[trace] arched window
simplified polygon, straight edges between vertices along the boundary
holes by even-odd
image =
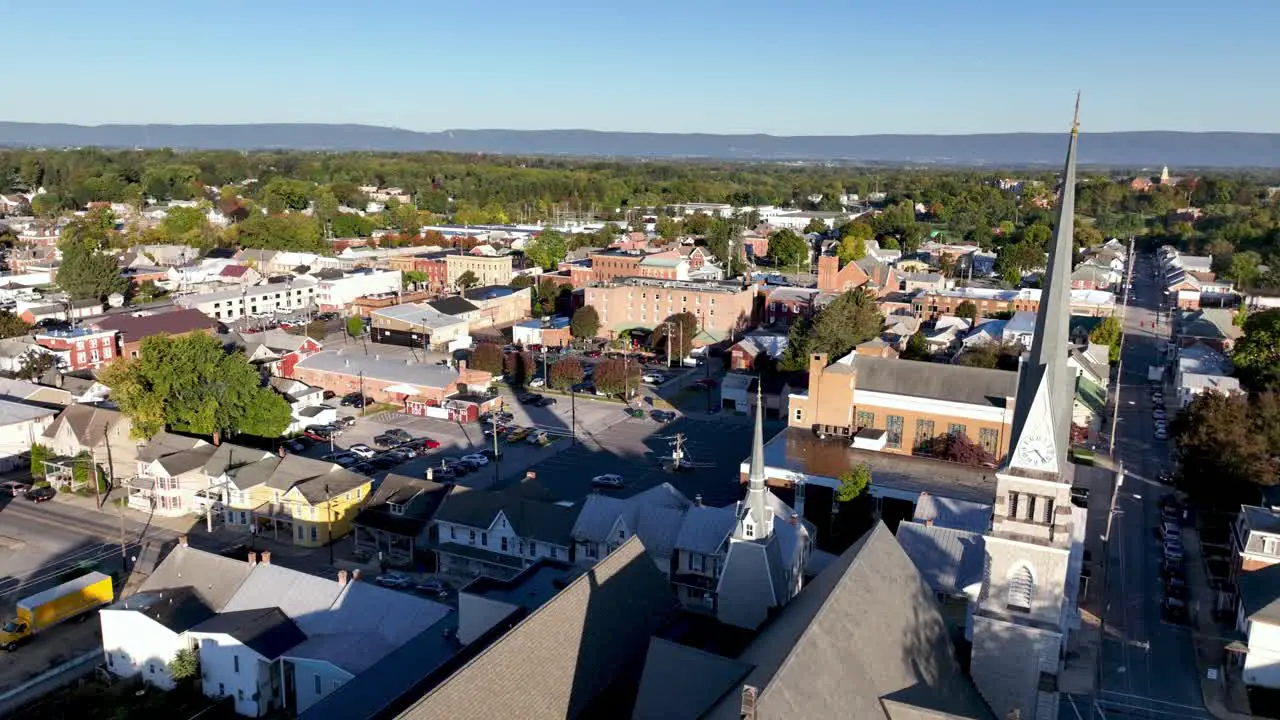
[[[1032,604],[1032,599],[1034,592],[1034,578],[1030,568],[1025,565],[1019,565],[1009,574],[1007,603],[1008,609],[1021,612],[1030,612]]]

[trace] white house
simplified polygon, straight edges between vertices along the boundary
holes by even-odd
[[[1237,579],[1240,601],[1237,618],[1237,628],[1246,633],[1248,638],[1242,678],[1246,685],[1280,690],[1280,565],[1273,564],[1250,572],[1242,573]]]
[[[292,420],[284,434],[288,435],[300,431],[309,425],[326,424],[336,419],[336,409],[324,404],[324,389],[312,386],[297,380],[273,376],[269,381],[269,385],[281,395],[290,405]]]
[[[1220,375],[1179,372],[1177,376],[1177,384],[1176,388],[1180,407],[1186,407],[1199,395],[1206,392],[1216,392],[1226,395],[1244,393],[1237,378]]]
[[[588,497],[571,531],[575,547],[575,557],[579,564],[589,567],[595,564],[633,536],[639,536],[647,552],[664,574],[670,574],[672,552],[686,512],[694,504],[669,483],[663,483],[629,498],[623,499],[597,494]]]
[[[54,421],[58,413],[57,410],[0,398],[0,471],[10,471],[22,465],[21,455],[30,452],[32,445],[40,441],[45,431]]]
[[[570,503],[555,503],[529,499],[512,492],[476,490],[460,485],[453,488],[437,511],[434,523],[438,540],[436,550],[440,571],[462,575],[484,575],[501,579],[512,577],[541,558],[564,561],[569,559],[573,539],[571,533],[578,514],[578,508]]]
[[[237,714],[255,718],[276,711],[294,717],[334,690],[369,669],[405,643],[428,630],[452,611],[448,607],[423,598],[374,586],[340,571],[336,581],[270,564],[270,553],[249,553],[247,562],[192,549],[183,542],[146,578],[138,593],[101,611],[103,649],[109,671],[121,677],[141,676],[148,684],[165,689],[174,687],[167,666],[179,650],[194,649],[198,654],[204,695],[232,698]]]
[[[201,440],[161,431],[137,452],[137,474],[125,481],[129,506],[133,509],[168,517],[178,517],[189,514],[204,514],[210,489],[208,477],[202,469],[218,448]]]
[[[225,321],[236,320],[246,316],[269,316],[275,313],[288,313],[314,306],[316,293],[316,280],[308,277],[299,277],[288,283],[276,283],[182,296],[175,298],[175,304],[180,307],[196,309],[212,318]]]

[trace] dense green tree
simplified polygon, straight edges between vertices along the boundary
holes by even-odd
[[[1118,361],[1121,353],[1121,344],[1122,328],[1118,319],[1114,316],[1108,316],[1091,331],[1089,338],[1091,342],[1108,346],[1109,350],[1109,362],[1114,363]]]
[[[366,326],[364,321],[361,317],[353,315],[346,320],[345,325],[345,329],[349,337],[358,337],[364,334],[366,330]]]
[[[575,338],[582,339],[588,339],[596,337],[600,328],[600,321],[598,313],[592,305],[586,305],[577,309],[572,316],[570,326],[571,335]]]
[[[62,260],[56,278],[58,284],[73,299],[104,299],[112,293],[122,293],[128,288],[128,281],[119,274],[119,267],[115,258],[102,252],[116,235],[113,227],[114,219],[109,211],[95,211],[68,224],[64,230],[58,247],[62,254]]]
[[[190,648],[182,648],[175,652],[173,659],[169,661],[168,666],[170,677],[175,681],[181,683],[185,681],[193,680],[200,675],[199,657],[196,649]]]
[[[1276,485],[1277,477],[1274,462],[1269,452],[1267,435],[1257,432],[1256,421],[1247,398],[1240,394],[1226,395],[1212,391],[1198,395],[1169,425],[1179,463],[1181,488],[1202,500],[1237,505],[1243,500],[1253,501],[1256,485]]]
[[[825,234],[829,229],[827,225],[820,219],[815,217],[811,219],[804,229],[805,234],[812,233]]]
[[[966,299],[958,305],[955,311],[955,317],[969,320],[971,326],[976,325],[978,317],[978,309],[975,303]]]
[[[836,253],[842,264],[846,264],[852,262],[862,259],[866,256],[866,249],[865,240],[855,235],[847,235],[841,239]]]
[[[30,381],[37,381],[51,371],[58,368],[60,364],[59,357],[51,353],[29,351],[21,358],[19,367],[15,374],[17,378]]]
[[[883,326],[883,319],[873,297],[860,290],[852,290],[842,294],[816,314],[812,327],[808,334],[807,349],[809,353],[825,353],[833,360],[848,354],[856,345],[879,336]]]
[[[1229,257],[1229,267],[1224,274],[1240,289],[1251,289],[1256,287],[1262,273],[1259,267],[1262,263],[1261,256],[1256,252],[1248,250],[1231,253]]]
[[[284,250],[325,254],[331,251],[324,239],[320,228],[314,220],[298,213],[284,215],[252,215],[244,221],[236,224],[230,235],[240,247],[248,249]]]
[[[810,251],[810,246],[808,241],[790,230],[784,229],[774,232],[769,238],[767,256],[771,263],[780,268],[795,267],[802,265],[808,266]]]
[[[656,233],[665,240],[674,240],[679,237],[681,230],[681,224],[676,220],[669,217],[663,216],[658,218],[655,229]]]
[[[1237,374],[1244,383],[1256,390],[1267,388],[1280,389],[1280,309],[1268,309],[1250,314],[1245,322],[1243,336],[1235,343],[1232,355]]]
[[[834,494],[835,500],[839,502],[849,502],[861,496],[870,485],[872,478],[870,467],[864,463],[859,463],[851,467],[840,476],[840,483]]]
[[[263,189],[262,195],[269,214],[280,214],[287,210],[298,211],[307,209],[316,190],[312,183],[299,180],[278,177],[268,182]]]
[[[0,311],[0,338],[10,338],[25,335],[30,331],[31,326],[13,313],[6,311]]]
[[[351,213],[339,213],[332,219],[330,229],[334,236],[339,238],[354,237],[369,237],[376,228],[376,224],[372,219]]]
[[[914,333],[909,337],[905,348],[899,357],[905,360],[927,361],[932,357],[928,347],[925,332],[921,329]]]
[[[402,271],[402,287],[405,289],[413,288],[425,283],[429,280],[426,272],[413,270]]]
[[[291,422],[291,411],[283,396],[263,385],[259,372],[240,351],[228,353],[216,338],[200,333],[174,338],[161,335],[144,338],[138,359],[120,359],[102,371],[99,380],[112,389],[112,398],[132,421],[134,437],[148,438],[164,428],[201,435],[218,435],[236,433],[277,438]]]
[[[564,236],[555,230],[544,230],[526,244],[524,254],[529,260],[545,270],[555,270],[567,255],[567,248]]]
[[[456,283],[459,290],[466,290],[472,288],[480,284],[480,280],[471,270],[467,270],[457,278]]]

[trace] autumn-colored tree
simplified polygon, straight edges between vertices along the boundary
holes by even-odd
[[[920,454],[932,456],[946,461],[978,466],[995,466],[996,458],[991,453],[972,441],[963,433],[956,432],[934,437],[921,442],[916,451]]]
[[[514,352],[505,354],[503,361],[503,370],[509,382],[517,386],[521,385],[536,372],[536,365],[531,352]]]
[[[599,316],[594,306],[586,305],[575,310],[571,319],[570,330],[573,337],[579,339],[595,338],[600,328]]]
[[[565,357],[550,365],[548,383],[553,389],[565,390],[582,382],[584,377],[584,368],[578,359],[574,357]]]
[[[593,378],[593,382],[597,390],[608,395],[622,395],[625,391],[628,395],[635,392],[639,388],[641,381],[641,368],[638,362],[615,358],[608,358],[597,364]]]
[[[496,376],[503,371],[503,353],[501,347],[492,343],[479,343],[470,355],[469,367],[474,369],[490,373]]]
[[[693,341],[698,331],[698,321],[696,316],[688,312],[683,312],[670,315],[661,323],[656,326],[649,339],[650,350],[661,357],[667,357],[668,351],[673,362],[678,362],[689,354],[693,346]]]
[[[1212,390],[1198,395],[1170,424],[1180,468],[1180,483],[1185,491],[1207,501],[1237,505],[1256,492],[1256,486],[1274,485],[1279,480],[1269,446],[1273,413],[1261,417],[1252,413],[1249,399],[1241,394],[1225,395]],[[1276,403],[1268,401],[1267,408]]]

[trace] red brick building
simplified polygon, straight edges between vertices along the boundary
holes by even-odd
[[[60,358],[62,370],[72,371],[101,368],[117,358],[115,330],[100,330],[84,327],[67,330],[48,330],[35,335],[35,342]]]
[[[196,309],[176,309],[168,312],[138,316],[123,314],[107,316],[90,321],[85,326],[102,331],[112,331],[116,333],[116,352],[120,357],[137,358],[143,340],[147,337],[155,335],[165,335],[173,337],[183,336],[195,332],[215,332],[220,324]]]

